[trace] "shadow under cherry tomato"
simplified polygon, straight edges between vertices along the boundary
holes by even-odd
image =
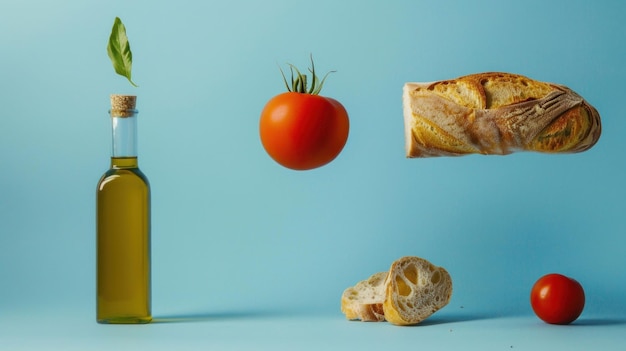
[[[622,325],[626,325],[626,318],[581,318],[570,324],[573,326],[601,326]]]

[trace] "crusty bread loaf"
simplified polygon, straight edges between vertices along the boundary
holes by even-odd
[[[392,263],[389,271],[374,274],[368,279],[360,282],[344,291],[341,300],[341,310],[349,320],[373,321],[388,321],[393,324],[400,325],[410,325],[417,324],[448,304],[452,293],[452,281],[450,276],[444,268],[435,266],[426,260],[418,257],[408,256],[399,259]]]
[[[424,259],[417,257],[403,257],[392,264],[385,283],[385,299],[383,305],[386,321],[396,325],[413,325],[419,323],[448,304],[452,294],[452,281],[450,275],[444,268],[436,266]]]
[[[556,84],[541,82],[517,74],[488,72],[470,75],[449,80],[427,83],[405,83],[403,93],[403,108],[405,128],[406,157],[460,156],[470,154],[496,154],[503,155],[518,151],[533,151],[551,153],[573,153],[588,150],[598,141],[601,133],[601,121],[597,110],[569,88]]]
[[[343,292],[341,300],[341,309],[348,320],[375,321],[385,321],[383,308],[383,304],[385,297],[385,288],[384,284],[387,276],[387,272],[380,272],[373,275],[368,279],[358,283],[353,287],[349,287]]]

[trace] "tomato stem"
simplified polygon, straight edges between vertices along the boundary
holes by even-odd
[[[279,66],[279,68],[284,82],[286,87],[289,92],[295,92],[316,95],[320,93],[324,83],[329,74],[337,71],[329,71],[320,81],[315,72],[315,68],[313,58],[311,53],[311,68],[309,68],[309,72],[311,72],[312,77],[311,82],[311,86],[308,88],[307,75],[300,72],[297,67],[293,65],[288,63],[290,68],[291,78],[291,84],[289,84],[283,71]],[[294,79],[294,70],[296,74]]]

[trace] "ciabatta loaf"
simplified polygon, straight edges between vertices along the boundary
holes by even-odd
[[[493,154],[504,155],[519,151],[532,151],[550,153],[573,153],[588,150],[598,141],[601,133],[601,123],[598,111],[574,91],[562,85],[542,82],[516,74],[491,72],[469,75],[450,80],[427,83],[405,83],[403,91],[403,108],[407,157],[460,156],[470,154]]]
[[[349,287],[343,292],[341,300],[341,310],[349,320],[374,321],[385,321],[383,308],[383,304],[385,297],[385,288],[384,284],[387,276],[387,272],[381,272],[373,275],[368,279],[357,283],[354,287]]]
[[[435,266],[426,260],[418,257],[406,256],[393,262],[389,271],[374,274],[368,279],[360,282],[344,291],[341,300],[341,310],[349,320],[373,321],[388,321],[393,324],[400,325],[410,325],[417,324],[448,304],[452,293],[452,281],[450,276],[444,268]]]
[[[413,325],[419,323],[448,304],[452,294],[452,281],[450,275],[444,268],[436,266],[421,257],[402,257],[393,263],[385,282],[385,299],[383,305],[386,321],[396,325]]]

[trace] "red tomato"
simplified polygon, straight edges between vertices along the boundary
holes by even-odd
[[[323,166],[336,158],[346,144],[349,131],[349,122],[348,115],[344,107],[336,100],[326,97],[305,93],[287,92],[276,96],[267,103],[261,114],[260,125],[260,135],[263,146],[269,155],[277,162],[285,167],[296,170],[307,170]]]
[[[328,74],[321,80],[316,76],[312,58],[311,63],[312,83],[310,89],[307,84],[307,77],[290,64],[292,76],[291,87],[283,75],[288,92],[280,94],[272,98],[263,109],[260,120],[260,136],[263,146],[268,154],[277,162],[285,167],[296,170],[308,170],[323,166],[335,159],[346,144],[349,131],[349,118],[346,110],[339,102],[331,98],[320,96],[319,93]],[[294,79],[294,69],[297,75]]]
[[[573,279],[560,274],[549,274],[540,278],[534,285],[531,291],[530,299],[531,305],[536,315],[546,323],[555,324],[569,324],[578,318],[583,310],[585,302],[585,296],[584,291],[580,283]]]

